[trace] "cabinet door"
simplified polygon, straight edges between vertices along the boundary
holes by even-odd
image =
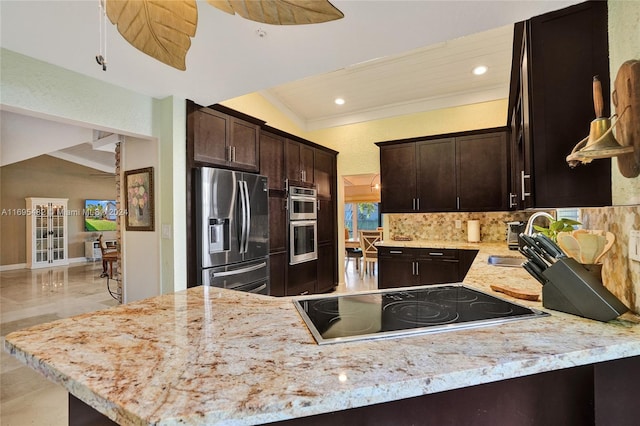
[[[315,183],[314,172],[315,149],[307,145],[301,144],[300,147],[300,169],[302,173],[302,181],[309,183]]]
[[[502,132],[460,137],[456,139],[456,150],[457,157],[459,210],[466,211],[505,211],[509,209],[508,173],[507,154],[508,147],[506,133]]]
[[[285,191],[284,174],[284,138],[265,132],[261,132],[260,137],[260,174],[264,175],[268,177],[268,185],[269,189]]]
[[[289,139],[285,139],[285,148],[284,152],[285,156],[285,174],[286,178],[290,181],[302,181],[302,176],[300,158],[301,144],[295,141]]]
[[[270,253],[286,251],[287,249],[287,216],[286,205],[287,199],[279,196],[269,196],[269,249]]]
[[[307,294],[312,294],[315,292],[317,284],[317,265],[318,261],[316,260],[294,265],[289,265],[287,273],[286,296],[291,296]]]
[[[229,117],[229,130],[230,140],[228,144],[232,150],[232,158],[233,167],[245,171],[250,171],[257,172],[259,169],[258,165],[259,141],[259,126],[247,122],[233,117]]]
[[[592,80],[594,75],[599,75],[604,95],[604,114],[609,115],[610,84],[609,77],[607,13],[607,2],[592,1],[580,4],[533,18],[530,22],[529,47],[529,69],[531,104],[531,127],[534,161],[532,174],[535,207],[553,207],[607,206],[611,204],[611,161],[597,161],[571,169],[564,160],[575,145],[588,134],[589,124],[594,118],[592,94]]]
[[[456,249],[445,249],[425,248],[417,250],[417,265],[418,285],[425,285],[459,282],[459,251]]]
[[[282,253],[270,254],[269,256],[270,276],[269,274],[270,282],[270,296],[286,296],[286,284],[287,256],[287,252]]]
[[[334,250],[334,244],[330,243],[328,244],[318,245],[317,278],[317,282],[316,293],[323,293],[331,291],[337,285],[336,260],[336,254]]]
[[[228,138],[227,131],[227,122],[228,116],[217,111],[206,108],[202,108],[192,112],[189,119],[193,133],[194,161],[217,165],[225,165],[227,162],[227,147],[226,142]]]
[[[385,254],[379,251],[378,260],[378,288],[395,288],[416,285],[415,264],[415,259],[408,249],[389,249]]]
[[[424,212],[445,211],[457,211],[456,186],[455,140],[451,138],[444,139],[416,142],[417,164],[417,185],[418,211]]]
[[[380,147],[381,203],[381,213],[403,213],[414,212],[416,193],[416,152],[414,143],[403,144],[384,146]]]
[[[318,244],[332,243],[336,237],[336,233],[334,204],[332,200],[319,199],[319,209],[317,212],[317,232]]]
[[[418,285],[426,285],[450,283],[458,282],[459,272],[459,259],[445,259],[441,260],[433,259],[422,259],[417,262],[419,275],[418,280]]]
[[[332,190],[336,177],[335,178],[336,156],[330,153],[322,150],[316,149],[315,154],[314,169],[314,180],[318,192],[318,196],[332,198]]]

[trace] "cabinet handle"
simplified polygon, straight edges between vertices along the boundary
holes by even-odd
[[[416,265],[415,269],[416,271],[415,275],[418,276],[419,276],[419,264],[416,260],[415,265]]]
[[[415,262],[412,261],[412,275],[416,275],[415,272]]]
[[[444,253],[440,252],[429,252],[429,255],[432,256],[444,256]]]
[[[420,198],[416,198],[416,210],[419,211],[420,209]]]
[[[236,147],[234,146],[232,146],[232,161],[235,162],[236,160]]]
[[[404,252],[400,250],[390,250],[389,253],[392,254],[401,254]]]
[[[231,146],[227,146],[229,147],[226,147],[226,160],[228,161],[232,161]]]
[[[414,210],[415,212],[416,208],[416,198],[413,198],[412,201],[412,210]]]
[[[515,207],[517,207],[517,194],[511,193],[509,195],[509,206],[510,208]]]
[[[456,209],[459,210],[460,210],[460,197],[458,197],[460,196],[456,197]]]
[[[521,184],[522,196],[521,198],[524,202],[526,197],[531,196],[531,192],[525,192],[525,179],[530,179],[532,175],[528,174],[525,174],[524,170],[522,170],[521,173]]]

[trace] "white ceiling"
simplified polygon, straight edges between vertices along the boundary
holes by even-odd
[[[294,26],[276,26],[261,24],[224,13],[198,0],[198,28],[186,61],[187,71],[178,71],[147,56],[129,45],[109,23],[107,34],[107,72],[95,62],[99,41],[98,0],[60,1],[21,1],[1,0],[0,5],[0,43],[2,47],[150,96],[161,98],[172,95],[208,105],[253,92],[260,91],[304,129],[313,129],[507,97],[513,23],[579,2],[561,0],[537,1],[432,1],[336,0],[331,2],[345,14],[345,19],[321,24]],[[478,63],[489,65],[489,72],[479,79],[469,72]],[[332,103],[335,96],[343,96],[348,103],[339,108]],[[260,28],[267,36],[257,36]]]

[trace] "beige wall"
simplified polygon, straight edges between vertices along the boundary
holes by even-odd
[[[7,213],[11,209],[25,209],[25,197],[68,198],[68,211],[82,211],[85,199],[116,199],[115,177],[108,178],[97,176],[100,172],[77,164],[45,155],[9,165],[0,168],[0,210],[6,212],[0,216],[0,266],[25,264],[26,260],[26,217]],[[84,231],[84,217],[69,215],[68,220],[68,259],[84,258],[84,241],[97,239],[98,234]],[[106,239],[115,238],[115,232],[103,233]]]
[[[379,173],[379,149],[374,142],[486,128],[505,126],[507,121],[507,99],[436,110],[408,115],[341,126],[309,132],[302,130],[284,114],[279,111],[258,93],[248,95],[222,102],[226,106],[266,121],[268,125],[299,136],[338,151],[338,176],[372,173]]]
[[[640,1],[618,0],[609,0],[608,4],[609,24],[609,54],[611,80],[613,81],[622,63],[631,59],[640,59]],[[640,204],[640,177],[630,179],[622,176],[619,172],[615,158],[612,163],[612,177],[613,205],[623,205]]]

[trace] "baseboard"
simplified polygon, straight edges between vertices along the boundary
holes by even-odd
[[[13,270],[22,269],[26,269],[26,263],[21,263],[23,264],[4,265],[1,265],[0,268],[0,272]]]
[[[7,271],[23,269],[28,269],[26,263],[19,264],[5,265],[0,265],[0,272]],[[85,257],[78,257],[69,259],[69,265],[74,264],[83,263],[96,262],[101,259],[92,260]],[[61,266],[69,266],[67,265],[58,265]],[[42,268],[35,268],[38,269],[44,269]]]

